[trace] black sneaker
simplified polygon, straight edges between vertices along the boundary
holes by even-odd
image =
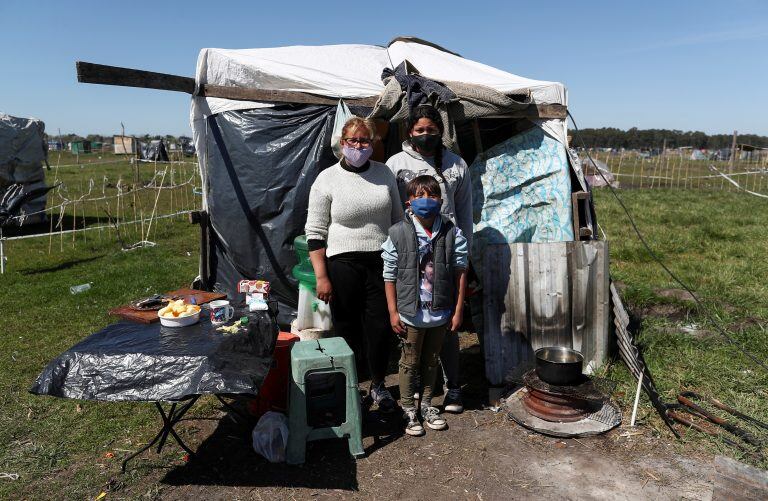
[[[462,413],[464,409],[461,394],[460,388],[453,389],[448,389],[445,397],[443,403],[443,408],[445,412],[455,413],[457,414]]]
[[[390,413],[394,411],[396,407],[396,403],[391,394],[386,388],[386,387],[383,381],[376,386],[371,386],[370,393],[374,403],[376,404],[381,412]]]

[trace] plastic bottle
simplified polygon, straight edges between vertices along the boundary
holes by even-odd
[[[86,283],[84,284],[76,285],[70,287],[70,293],[73,295],[81,293],[91,289],[91,287],[92,283]]]

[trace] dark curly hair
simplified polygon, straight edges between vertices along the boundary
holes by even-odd
[[[413,109],[410,114],[407,121],[407,127],[409,132],[413,130],[419,119],[424,118],[431,120],[437,126],[441,136],[444,134],[444,124],[441,116],[437,109],[430,105],[420,105]],[[435,173],[442,182],[446,182],[442,172],[442,164],[443,150],[442,145],[436,149],[434,156]]]

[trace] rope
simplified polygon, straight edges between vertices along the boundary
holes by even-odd
[[[64,201],[57,205],[46,207],[45,209],[8,218],[10,220],[23,220],[23,218],[43,213],[50,212],[73,203],[86,203],[107,200],[121,197],[142,191],[149,190],[158,190],[158,194],[162,190],[170,190],[189,185],[194,186],[194,180],[197,174],[193,174],[187,181],[173,186],[158,186],[150,184],[133,190],[126,191],[122,191],[122,185],[119,181],[117,186],[118,194],[87,199],[83,198],[91,193],[94,184],[92,179],[87,193],[76,199],[69,199],[61,193],[61,190],[67,191],[66,185],[62,185],[57,189],[57,193]],[[162,173],[158,171],[158,175]],[[152,183],[155,181],[153,177]]]
[[[92,226],[70,230],[63,230],[59,232],[60,235],[100,229],[113,228],[113,225],[102,225],[100,226]],[[4,237],[3,240],[6,241],[27,239],[44,237],[49,236],[49,233],[41,233],[37,234],[17,236],[13,237]],[[193,212],[193,210],[185,210],[170,214],[154,217],[155,220],[163,219]],[[142,222],[142,219],[138,219],[131,221],[120,221],[118,225],[128,225]],[[56,225],[57,229],[61,227],[61,221]],[[144,222],[148,219],[144,218]]]
[[[725,179],[739,190],[743,191],[749,194],[763,198],[768,198],[768,195],[763,194],[751,191],[744,188],[740,186],[740,184],[727,175],[718,170],[714,165],[710,165],[710,169],[711,169],[718,173],[718,175]]]

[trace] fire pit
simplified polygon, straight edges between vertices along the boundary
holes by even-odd
[[[529,413],[546,421],[559,422],[574,422],[583,419],[600,408],[605,398],[603,394],[596,389],[590,378],[582,377],[575,385],[552,385],[542,380],[536,370],[531,370],[524,375],[523,382],[528,390],[522,398],[522,404]]]
[[[521,382],[524,387],[510,396],[507,401],[508,417],[529,429],[550,435],[565,437],[587,436],[603,433],[620,424],[621,414],[618,408],[590,377],[584,376],[573,385],[552,385],[541,380],[535,370],[530,370],[523,375]]]

